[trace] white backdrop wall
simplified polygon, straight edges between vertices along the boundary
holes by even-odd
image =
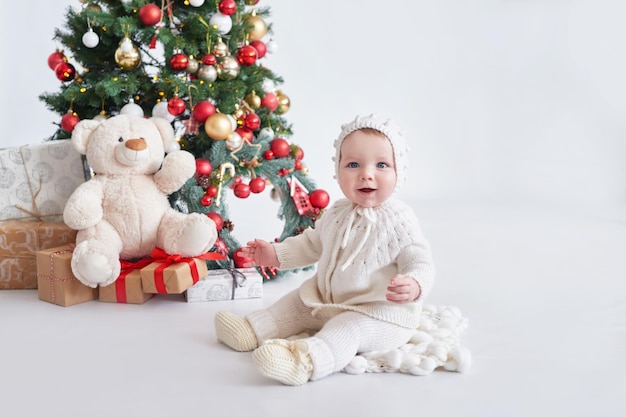
[[[267,21],[272,24],[278,51],[264,59],[264,64],[284,78],[283,91],[292,99],[291,109],[286,115],[296,131],[292,140],[305,149],[305,161],[316,183],[337,198],[340,192],[333,179],[332,142],[341,125],[359,113],[376,112],[395,117],[411,137],[413,164],[409,183],[401,193],[408,198],[433,200],[532,201],[565,204],[620,204],[626,201],[626,27],[623,23],[626,5],[622,0],[446,0],[440,1],[404,0],[388,3],[370,0],[317,1],[261,0],[259,5],[271,7],[272,15]],[[19,2],[5,3],[1,17],[0,114],[3,147],[40,142],[53,133],[58,116],[48,111],[36,96],[45,91],[57,91],[60,83],[46,64],[47,56],[60,46],[52,40],[54,28],[63,24],[66,6],[80,7],[79,0],[51,0],[27,7]]]

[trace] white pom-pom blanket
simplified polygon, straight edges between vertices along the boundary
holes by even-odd
[[[367,372],[398,372],[420,376],[428,375],[438,368],[448,371],[465,372],[471,367],[471,355],[469,350],[460,344],[460,334],[468,327],[468,321],[456,307],[444,306],[424,305],[420,323],[409,343],[394,350],[365,352],[358,354],[342,371],[351,374],[359,374]]]
[[[471,367],[471,355],[470,350],[460,344],[460,335],[468,326],[468,321],[457,307],[445,306],[424,305],[420,319],[420,323],[408,343],[398,348],[387,351],[378,351],[364,352],[356,355],[348,365],[342,371],[346,373],[353,374],[391,372],[399,372],[419,376],[427,375],[439,368],[446,371],[465,372]],[[308,337],[309,333],[302,333],[288,339],[293,340]]]

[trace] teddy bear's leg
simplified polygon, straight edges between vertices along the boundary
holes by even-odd
[[[179,254],[188,257],[193,257],[208,252],[215,242],[217,238],[217,232],[215,223],[208,217],[204,214],[196,213],[185,214],[172,209],[165,213],[159,227],[158,236],[158,245],[168,253],[173,254]]]
[[[106,221],[102,221],[94,227],[82,230],[78,232],[76,240],[77,245],[72,254],[71,265],[72,271],[76,278],[84,284],[90,287],[105,286],[110,284],[116,280],[120,272],[119,254],[122,249],[122,242],[116,230]]]

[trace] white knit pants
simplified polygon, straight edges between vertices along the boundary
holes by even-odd
[[[312,380],[319,379],[335,372],[339,372],[360,352],[383,351],[399,347],[408,342],[415,330],[378,320],[357,312],[343,310],[330,314],[323,309],[313,316],[312,310],[302,302],[297,290],[293,290],[266,309],[253,312],[246,316],[260,343],[269,339],[279,338],[284,339],[306,332],[315,335],[305,339],[309,345],[313,368]]]

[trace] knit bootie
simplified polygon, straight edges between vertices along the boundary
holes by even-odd
[[[215,316],[215,326],[217,338],[222,342],[234,350],[242,352],[252,351],[258,347],[258,343],[257,338],[252,328],[246,319],[229,312],[217,312]]]
[[[295,386],[304,384],[311,378],[313,369],[308,343],[304,341],[290,341],[282,339],[273,339],[267,341],[261,346],[253,352],[253,358],[261,374],[267,377],[277,380],[283,384]]]

